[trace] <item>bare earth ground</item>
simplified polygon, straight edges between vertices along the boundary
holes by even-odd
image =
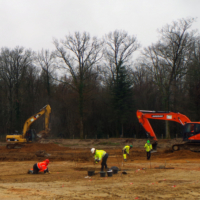
[[[183,150],[176,152],[170,152],[171,145],[177,141],[173,140],[159,140],[158,148],[158,152],[152,154],[151,161],[146,161],[146,154],[143,146],[147,140],[133,139],[135,140],[124,139],[86,140],[44,140],[38,144],[29,144],[20,149],[6,149],[5,144],[1,142],[0,151],[0,199],[12,199],[17,200],[28,199],[32,200],[49,199],[55,200],[62,199],[71,200],[75,199],[78,200],[105,199],[109,200],[126,199],[200,199],[200,163],[200,153]],[[100,177],[100,164],[94,166],[92,156],[90,152],[91,147],[106,150],[109,155],[108,162],[108,167],[116,166],[122,170],[110,177]],[[46,152],[50,161],[49,168],[52,174],[41,174],[35,175],[31,174],[27,174],[28,169],[32,168],[33,164],[39,161],[46,159],[46,157],[37,157],[36,153],[39,149]],[[122,159],[122,147],[126,144],[134,144],[127,162],[124,163]],[[95,176],[88,177],[88,170],[95,170]],[[121,174],[125,170],[128,174]]]

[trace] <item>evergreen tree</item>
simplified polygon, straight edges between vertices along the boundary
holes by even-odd
[[[111,108],[113,108],[114,120],[116,124],[116,129],[117,133],[116,135],[118,138],[119,134],[123,137],[124,133],[123,132],[123,126],[127,121],[130,115],[133,110],[132,87],[131,89],[132,85],[131,82],[129,78],[128,71],[124,65],[120,61],[117,67],[118,73],[116,73],[116,76],[112,83],[111,88],[111,95],[112,95],[111,99],[113,107]]]

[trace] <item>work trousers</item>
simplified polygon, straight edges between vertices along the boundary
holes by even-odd
[[[37,164],[36,162],[33,166],[33,174],[38,174],[39,170],[37,166]]]
[[[101,171],[105,170],[104,169],[104,165],[105,167],[106,170],[107,168],[107,162],[106,164],[107,160],[108,156],[109,156],[107,152],[102,159],[101,167]]]
[[[127,149],[123,150],[122,149],[123,155],[124,160],[126,160],[127,156],[126,157],[127,153],[126,150]]]
[[[149,160],[151,156],[151,151],[147,152],[147,160]]]
[[[33,174],[38,174],[39,170],[38,166],[37,168],[37,164],[36,162],[33,166]],[[49,172],[48,169],[48,167],[45,171],[44,169],[44,173]]]
[[[122,153],[127,154],[126,149],[121,151],[124,152]]]

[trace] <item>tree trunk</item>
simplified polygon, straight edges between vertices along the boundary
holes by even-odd
[[[123,127],[123,123],[121,129],[122,133],[121,131],[121,136],[119,137],[123,138],[124,136]]]
[[[165,122],[166,134],[166,139],[171,139],[169,129],[169,121],[166,120]]]
[[[80,117],[80,139],[83,139],[83,119],[84,118]]]

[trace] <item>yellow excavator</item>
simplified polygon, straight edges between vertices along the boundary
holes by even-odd
[[[7,145],[6,147],[10,149],[13,148],[21,148],[24,144],[32,142],[37,141],[40,139],[45,138],[47,137],[50,131],[49,126],[50,117],[51,109],[50,105],[46,105],[37,113],[34,115],[28,118],[24,124],[22,134],[18,135],[20,134],[7,135],[6,138]],[[45,119],[45,129],[36,134],[35,130],[31,129],[30,128],[31,124],[41,117],[44,115]]]

